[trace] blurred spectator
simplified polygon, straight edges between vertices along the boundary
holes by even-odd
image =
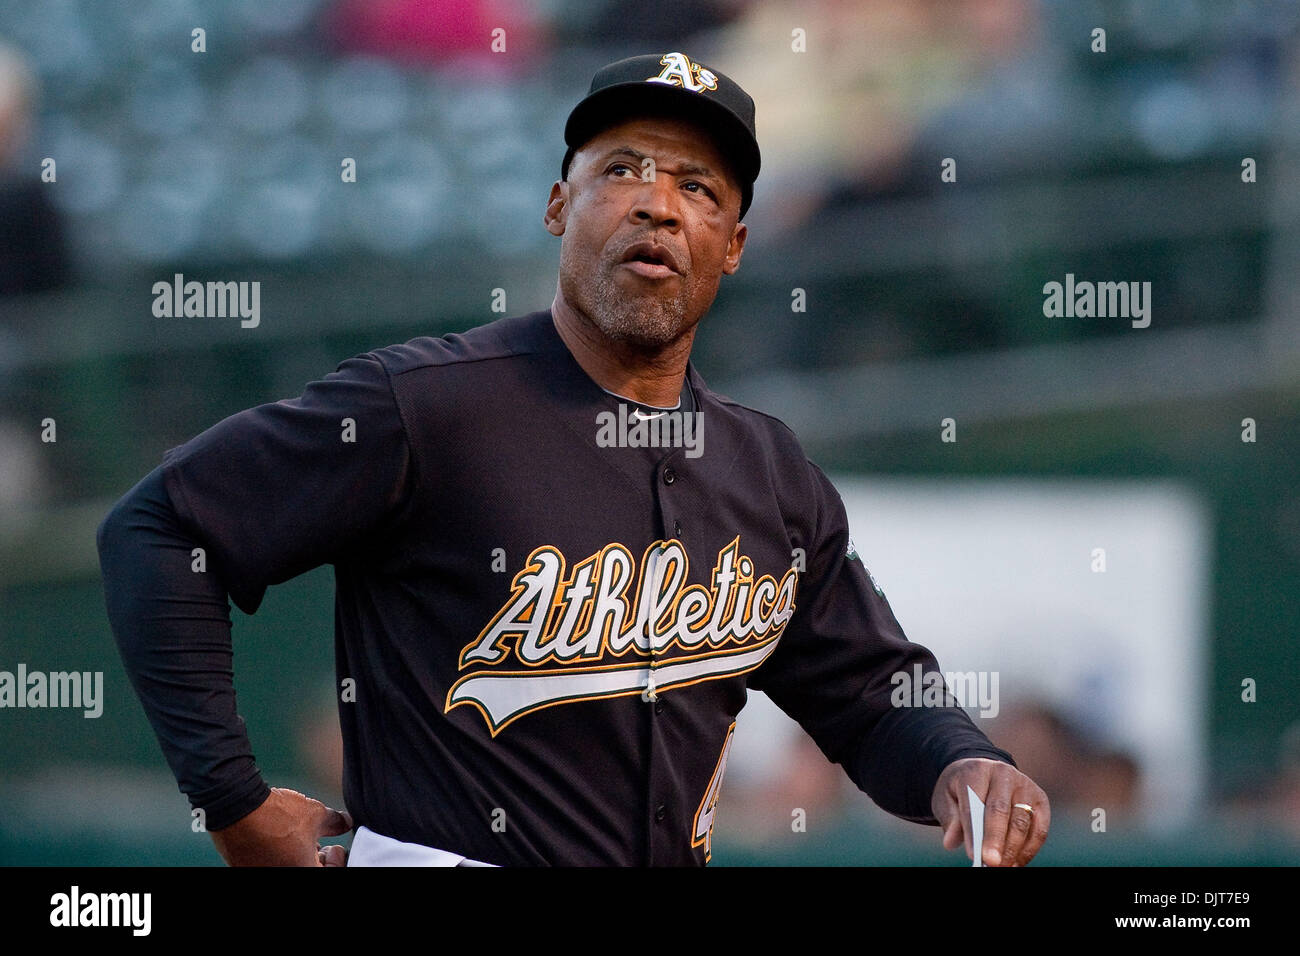
[[[36,82],[23,57],[15,49],[0,46],[0,296],[42,291],[62,285],[67,279],[68,265],[60,222],[47,193],[56,185],[40,181],[39,161],[28,154]]]
[[[41,504],[48,486],[48,476],[44,473],[41,444],[36,436],[38,431],[29,423],[0,416],[0,543],[15,538],[28,531],[37,519],[37,507]]]
[[[830,763],[811,738],[798,732],[770,747],[764,770],[758,773],[752,765],[728,769],[728,776],[724,780],[718,816],[728,840],[736,843],[758,845],[769,844],[811,827],[820,832],[839,821],[854,801],[856,792],[840,767]]]
[[[753,4],[710,54],[724,71],[733,70],[760,105],[757,121],[764,161],[755,207],[767,196],[774,201],[762,209],[774,227],[794,227],[809,221],[830,191],[855,185],[886,192],[910,174],[906,161],[919,128],[928,118],[957,99],[995,65],[1029,45],[1037,28],[1037,0],[805,0],[797,3],[767,0]]]
[[[1107,826],[1135,815],[1138,805],[1140,774],[1137,762],[1132,755],[1091,738],[1046,702],[1005,709],[993,722],[990,738],[999,746],[1013,754],[1020,769],[1039,783],[1051,800],[1053,815],[1089,819],[1097,807],[1106,811]]]
[[[329,31],[342,51],[372,54],[418,66],[465,67],[488,70],[513,70],[532,63],[545,47],[542,23],[529,4],[515,0],[341,0],[329,15]],[[494,53],[493,42],[500,37],[505,46],[504,53]]]
[[[1293,722],[1283,736],[1280,757],[1280,770],[1273,791],[1270,810],[1276,825],[1294,842],[1300,845],[1300,721]]]
[[[1300,720],[1296,720],[1283,733],[1278,747],[1277,772],[1275,777],[1258,779],[1247,785],[1239,786],[1222,800],[1223,824],[1219,832],[1229,835],[1237,845],[1271,845],[1278,839],[1295,846],[1300,846]]]
[[[738,718],[724,777],[718,818],[728,841],[754,845],[773,844],[808,826],[821,831],[841,817],[857,792],[841,768],[829,762],[811,738],[765,694],[752,691]]]

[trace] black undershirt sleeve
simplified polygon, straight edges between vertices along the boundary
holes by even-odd
[[[257,808],[270,793],[257,767],[235,700],[230,602],[251,616],[269,588],[318,566],[377,553],[401,522],[415,484],[413,461],[387,369],[376,352],[345,360],[335,371],[308,385],[301,396],[239,411],[165,454],[164,461],[116,504],[100,525],[97,536],[109,620],[126,669],[182,791],[204,812],[208,830],[222,829]],[[203,548],[203,568],[196,566],[194,548]]]
[[[900,708],[889,711],[879,719],[856,753],[845,760],[844,767],[850,778],[880,806],[897,816],[917,823],[938,825],[930,806],[934,789],[943,770],[953,761],[973,757],[987,758],[1016,765],[1010,754],[992,744],[959,706],[937,708]]]
[[[97,540],[110,624],[127,672],[177,781],[194,809],[202,809],[207,830],[220,830],[258,808],[270,792],[256,765],[242,719],[238,716],[233,683],[231,620],[226,588],[215,571],[194,571],[193,550],[202,544],[183,529],[166,491],[160,466],[148,474],[115,505],[98,527]]]

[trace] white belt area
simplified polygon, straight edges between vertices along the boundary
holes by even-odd
[[[491,867],[496,865],[470,859],[451,852],[415,843],[404,842],[376,833],[363,825],[357,829],[347,859],[347,866],[394,867]]]

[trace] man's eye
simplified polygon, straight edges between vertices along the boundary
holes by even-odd
[[[625,170],[631,173],[635,173],[633,167],[625,163],[615,163],[609,167],[608,172],[613,173],[617,175],[619,170]]]
[[[695,187],[693,191],[702,193],[716,200],[714,193],[707,187],[696,181],[688,181],[683,184],[683,188],[691,187]]]

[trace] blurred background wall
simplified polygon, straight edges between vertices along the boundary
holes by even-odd
[[[172,447],[238,409],[296,395],[347,357],[385,344],[477,325],[551,303],[559,246],[540,225],[547,191],[559,174],[563,120],[601,64],[633,53],[682,50],[725,71],[755,95],[762,157],[744,262],[702,324],[693,360],[713,387],[784,419],[844,492],[857,545],[911,638],[933,647],[945,669],[999,675],[997,713],[974,717],[1052,796],[1055,820],[1041,863],[1300,863],[1300,291],[1300,5],[1290,0],[873,0],[664,2],[527,0],[0,0],[0,669],[103,671],[104,712],[0,709],[0,864],[220,863],[206,835],[197,833],[121,669],[105,617],[93,534],[100,517]],[[940,849],[938,832],[883,815],[786,717],[758,696],[742,715],[715,832],[715,863],[966,863]],[[240,706],[266,777],[341,805],[332,666],[332,572],[327,566],[272,590],[254,618],[233,611]],[[198,281],[260,281],[262,320],[154,318],[152,286],[178,273]],[[1150,282],[1150,319],[1045,316],[1045,283]]]

